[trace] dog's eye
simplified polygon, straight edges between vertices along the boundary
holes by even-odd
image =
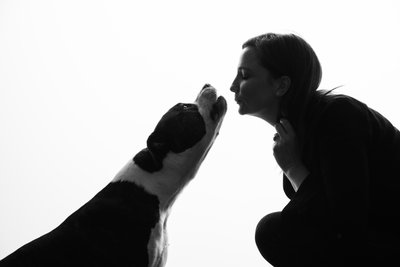
[[[172,109],[178,111],[191,112],[197,110],[197,106],[195,104],[187,103],[179,103],[175,105]]]
[[[182,104],[182,109],[186,111],[188,110],[192,110],[194,107],[194,105],[192,104]]]

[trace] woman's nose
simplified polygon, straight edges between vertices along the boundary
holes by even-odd
[[[236,81],[236,79],[235,79],[232,84],[230,88],[230,92],[231,91],[235,93],[237,93],[239,91],[239,87]]]

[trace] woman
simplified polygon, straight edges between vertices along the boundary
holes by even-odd
[[[317,90],[322,76],[322,71],[318,58],[310,45],[301,38],[292,34],[279,34],[269,33],[251,39],[244,43],[236,77],[231,88],[239,107],[239,113],[257,116],[275,127],[276,131],[273,150],[276,161],[284,173],[283,182],[284,191],[291,200],[281,212],[272,213],[264,217],[258,224],[255,237],[258,248],[263,257],[274,266],[384,266],[388,262],[399,262],[397,255],[400,251],[400,172],[400,132],[383,116],[355,99],[348,96]]]

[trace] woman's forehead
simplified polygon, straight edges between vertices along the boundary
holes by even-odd
[[[262,67],[259,62],[255,48],[251,47],[245,47],[242,51],[241,57],[240,57],[238,69],[247,69],[254,70]]]

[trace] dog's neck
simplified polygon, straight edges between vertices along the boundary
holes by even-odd
[[[201,159],[197,158],[189,164],[191,168],[187,166],[181,166],[181,158],[188,155],[174,154],[170,153],[164,160],[164,165],[169,166],[164,168],[159,171],[152,173],[147,172],[141,168],[133,161],[129,161],[115,177],[112,182],[126,181],[134,183],[144,188],[149,193],[157,196],[160,202],[160,210],[162,213],[167,212],[174,202],[176,198],[182,190],[190,181],[195,175],[201,163]]]
[[[169,152],[163,160],[161,170],[153,172],[148,172],[137,165],[133,160],[129,161],[121,171],[117,174],[112,182],[123,181],[133,182],[142,187],[148,192],[158,197],[160,204],[160,209],[162,213],[168,211],[173,204],[179,194],[182,190],[194,177],[212,145],[217,133],[213,132],[205,135],[202,140],[192,147],[180,153]]]

